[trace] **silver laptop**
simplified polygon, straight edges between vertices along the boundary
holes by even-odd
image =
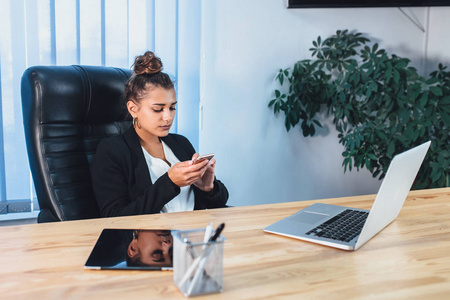
[[[370,211],[334,205],[318,203],[312,205],[263,229],[265,232],[277,234],[346,250],[357,250],[370,239],[393,221],[398,215],[408,194],[430,145],[430,141],[397,155],[393,158]]]

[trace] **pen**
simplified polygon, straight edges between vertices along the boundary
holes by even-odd
[[[215,231],[214,235],[210,238],[209,242],[212,242],[216,240],[219,236],[223,230],[225,225],[224,223],[223,223],[218,226],[218,227]]]
[[[208,242],[212,235],[213,231],[212,223],[210,222],[206,228],[205,231],[203,242],[205,245],[204,244],[202,248],[203,250],[206,246],[207,241]]]

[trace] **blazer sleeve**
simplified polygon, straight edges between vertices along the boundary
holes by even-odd
[[[214,187],[212,192],[205,192],[194,186],[194,191],[196,202],[194,209],[217,208],[225,207],[229,196],[227,189],[223,183],[215,178],[214,183]]]
[[[102,216],[108,217],[159,213],[166,203],[167,203],[180,193],[180,188],[172,182],[166,173],[152,184],[150,182],[144,192],[135,196],[133,194],[137,189],[137,184],[132,164],[130,152],[124,144],[118,143],[113,139],[105,139],[99,145],[92,166],[92,179],[95,196]]]

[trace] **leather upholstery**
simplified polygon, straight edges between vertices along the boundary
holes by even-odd
[[[61,221],[101,217],[99,212],[92,188],[90,173],[90,165],[98,144],[102,138],[122,133],[132,124],[124,102],[124,86],[131,74],[129,70],[109,67],[85,66],[35,66],[28,69],[23,73],[21,86],[23,118],[29,162],[41,211],[37,222]]]

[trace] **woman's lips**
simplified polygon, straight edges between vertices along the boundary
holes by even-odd
[[[170,130],[171,126],[172,125],[163,125],[165,126],[161,126],[159,127],[163,130]]]

